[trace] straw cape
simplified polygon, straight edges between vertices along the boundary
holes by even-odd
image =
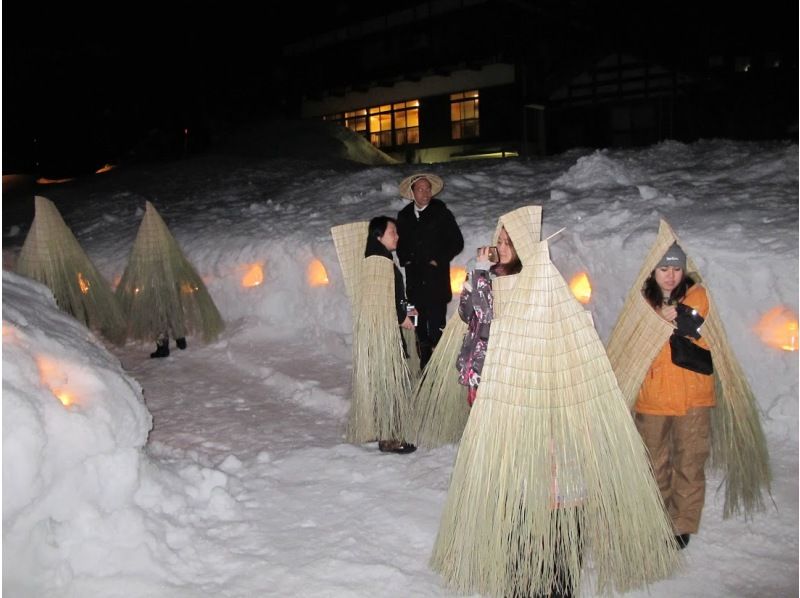
[[[70,314],[90,328],[97,330],[110,341],[121,345],[125,340],[125,322],[119,306],[110,287],[88,257],[52,202],[45,197],[35,196],[35,216],[19,256],[16,267],[16,272],[42,283],[51,290],[59,308]]]
[[[379,440],[404,440],[410,432],[412,375],[402,350],[402,343],[395,306],[394,281],[394,267],[392,262],[380,256],[364,257],[368,228],[368,222],[356,222],[333,227],[331,232],[343,274],[347,295],[351,302],[353,318],[353,351],[352,396],[346,432],[346,441],[357,444]]]
[[[449,320],[435,349],[412,392],[412,403],[415,407],[412,440],[416,445],[427,448],[456,443],[460,440],[470,412],[470,408],[467,399],[467,387],[459,384],[455,364],[467,327],[456,312]]]
[[[574,596],[580,593],[582,564],[590,562],[595,572],[596,593],[623,592],[670,575],[680,563],[680,554],[675,550],[672,529],[648,465],[646,451],[631,418],[589,313],[579,304],[550,260],[547,242],[539,242],[540,207],[526,207],[501,217],[498,228],[504,225],[524,266],[520,273],[493,280],[494,316],[480,386],[462,437],[431,562],[453,589],[495,596],[549,594],[560,568]]]
[[[201,278],[184,254],[154,206],[147,200],[145,213],[134,242],[126,269],[115,291],[128,321],[129,336],[136,339],[150,341],[165,333],[178,339],[191,334],[200,334],[207,342],[215,339],[224,327],[224,322]]]
[[[706,286],[709,303],[709,311],[703,326],[703,335],[711,350],[715,379],[716,407],[711,410],[712,446],[710,465],[723,471],[725,488],[724,519],[741,512],[747,517],[764,508],[763,490],[769,493],[771,478],[768,452],[756,401],[745,375],[730,345],[710,291]],[[628,295],[608,343],[608,355],[628,405],[632,408],[636,401],[641,384],[653,360],[673,332],[673,327],[656,313],[643,297],[642,290],[644,283],[663,255],[672,244],[680,242],[669,224],[661,219],[658,235]],[[694,263],[687,255],[687,271],[696,282],[703,282]]]

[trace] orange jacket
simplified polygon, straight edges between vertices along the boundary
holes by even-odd
[[[699,407],[711,407],[715,406],[714,375],[699,374],[672,364],[670,346],[668,340],[654,360],[642,384],[634,410],[639,413],[654,415],[676,416],[685,415],[688,409]],[[707,293],[700,284],[695,284],[688,291],[683,303],[696,309],[704,318],[708,315],[709,305]],[[702,338],[694,342],[704,348],[709,348],[704,339]]]

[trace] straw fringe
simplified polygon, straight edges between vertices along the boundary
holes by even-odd
[[[207,341],[215,339],[224,327],[224,322],[201,278],[184,255],[177,242],[152,204],[148,200],[146,210],[131,252],[128,264],[116,291],[121,306],[128,319],[128,329],[130,337],[142,340],[154,340],[165,331],[176,338],[198,333]]]
[[[445,444],[451,444],[459,442],[470,411],[467,399],[467,387],[459,384],[455,364],[467,327],[457,313],[450,318],[432,355],[412,393],[412,402],[414,409],[413,442],[421,447],[432,448]]]
[[[410,397],[412,381],[407,362],[402,353],[402,344],[394,304],[394,271],[392,262],[380,256],[372,256],[361,260],[359,283],[354,291],[358,301],[354,316],[353,350],[352,397],[346,432],[347,442],[360,443],[377,440],[404,439],[410,432],[410,420],[411,416]]]
[[[59,308],[73,316],[88,327],[96,330],[113,343],[122,345],[125,340],[125,321],[119,306],[108,284],[90,260],[52,202],[45,197],[35,196],[35,217],[20,253],[16,268],[17,273],[42,283],[51,290]]]
[[[723,471],[725,490],[723,517],[727,518],[736,513],[742,513],[747,517],[764,508],[763,491],[770,492],[771,476],[767,446],[762,427],[757,403],[744,373],[730,346],[710,290],[706,287],[709,304],[709,312],[703,327],[704,336],[710,347],[715,370],[717,406],[711,411],[712,433],[712,449],[710,466]],[[667,222],[661,219],[656,241],[648,254],[633,286],[629,292],[608,344],[608,356],[629,407],[635,404],[643,380],[653,360],[673,331],[672,326],[662,320],[646,301],[641,292],[645,281],[672,243],[681,243]],[[695,280],[701,280],[694,262],[688,257],[687,269]]]
[[[546,243],[527,243],[513,221],[503,219],[524,264],[522,273],[493,280],[495,313],[481,383],[460,444],[431,564],[455,590],[505,597],[517,588],[532,593],[548,593],[554,578],[554,562],[567,570],[574,595],[581,586],[581,557],[594,565],[598,593],[623,592],[670,575],[679,565],[679,554],[674,550],[671,525],[650,471],[645,449],[628,412],[602,344],[586,311],[576,302],[564,280],[550,261]]]

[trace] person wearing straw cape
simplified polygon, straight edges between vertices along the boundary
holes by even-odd
[[[91,328],[98,330],[105,338],[118,345],[124,344],[126,334],[124,317],[110,287],[86,254],[52,202],[45,197],[35,196],[35,217],[21,250],[16,265],[17,273],[42,283],[50,289],[59,308]]]
[[[496,596],[575,596],[581,592],[583,562],[592,562],[597,593],[624,592],[673,574],[680,562],[680,554],[674,547],[671,527],[649,468],[645,448],[635,428],[589,313],[580,305],[550,259],[547,241],[539,242],[541,207],[527,206],[501,216],[497,230],[506,229],[523,266],[521,272],[492,280],[494,314],[480,384],[461,440],[430,564],[453,590]]]
[[[522,265],[506,230],[502,228],[499,233],[496,246],[492,247],[485,246],[479,248],[475,265],[463,287],[459,302],[458,315],[468,326],[456,364],[459,371],[459,383],[468,387],[467,401],[471,407],[476,397],[488,342],[493,311],[492,279],[498,276],[518,274],[521,270]],[[491,248],[497,253],[492,255]]]
[[[405,440],[410,431],[412,378],[408,363],[408,344],[402,333],[413,331],[414,326],[410,318],[401,274],[394,262],[392,252],[396,249],[398,238],[395,219],[385,216],[377,216],[368,223],[354,223],[335,227],[331,230],[353,310],[353,359],[352,396],[346,432],[347,441],[358,444],[378,440],[379,451],[408,455],[416,450],[416,445]]]
[[[746,378],[729,345],[709,292],[701,283],[696,267],[686,255],[672,229],[662,219],[658,236],[627,299],[609,340],[608,354],[626,399],[633,409],[636,425],[648,448],[654,475],[671,518],[677,545],[683,549],[698,531],[705,500],[705,466],[710,454],[712,464],[721,468],[725,475],[725,495],[724,518],[741,511],[748,515],[763,508],[762,489],[769,490],[770,474],[767,450],[755,400]],[[687,349],[699,354],[703,361],[697,363],[680,358]]]
[[[169,336],[175,337],[178,348],[186,349],[186,335],[201,334],[207,342],[215,339],[224,327],[224,322],[201,278],[184,254],[154,206],[147,200],[146,209],[130,254],[128,263],[115,292],[128,320],[129,335],[133,338],[147,341],[156,340],[156,351],[150,354],[151,358],[163,358],[169,356]]]

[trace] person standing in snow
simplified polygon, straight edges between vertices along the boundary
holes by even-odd
[[[413,201],[398,212],[397,229],[400,238],[397,248],[398,260],[405,271],[408,299],[419,312],[416,330],[420,369],[424,368],[440,338],[446,322],[447,305],[452,298],[450,282],[450,261],[462,251],[464,243],[462,234],[453,214],[441,200],[434,198],[444,186],[441,178],[432,174],[422,173],[409,176],[399,184],[400,196]]]
[[[649,452],[653,472],[674,527],[676,544],[682,549],[689,543],[690,535],[698,531],[705,495],[705,465],[710,453],[710,408],[715,406],[715,384],[713,376],[692,371],[673,363],[670,343],[666,341],[650,366],[642,384],[634,408],[636,426]],[[646,300],[659,316],[676,327],[677,334],[691,338],[691,342],[709,349],[698,328],[709,312],[709,302],[705,289],[686,274],[687,256],[677,243],[673,243],[647,279],[642,292]]]
[[[459,371],[459,383],[468,387],[468,402],[470,406],[474,403],[479,384],[487,346],[493,313],[492,279],[498,276],[517,274],[522,270],[522,264],[506,231],[503,227],[499,234],[496,247],[497,253],[494,264],[490,259],[489,247],[479,247],[474,267],[461,292],[458,311],[460,317],[468,326],[457,362],[456,366]]]

